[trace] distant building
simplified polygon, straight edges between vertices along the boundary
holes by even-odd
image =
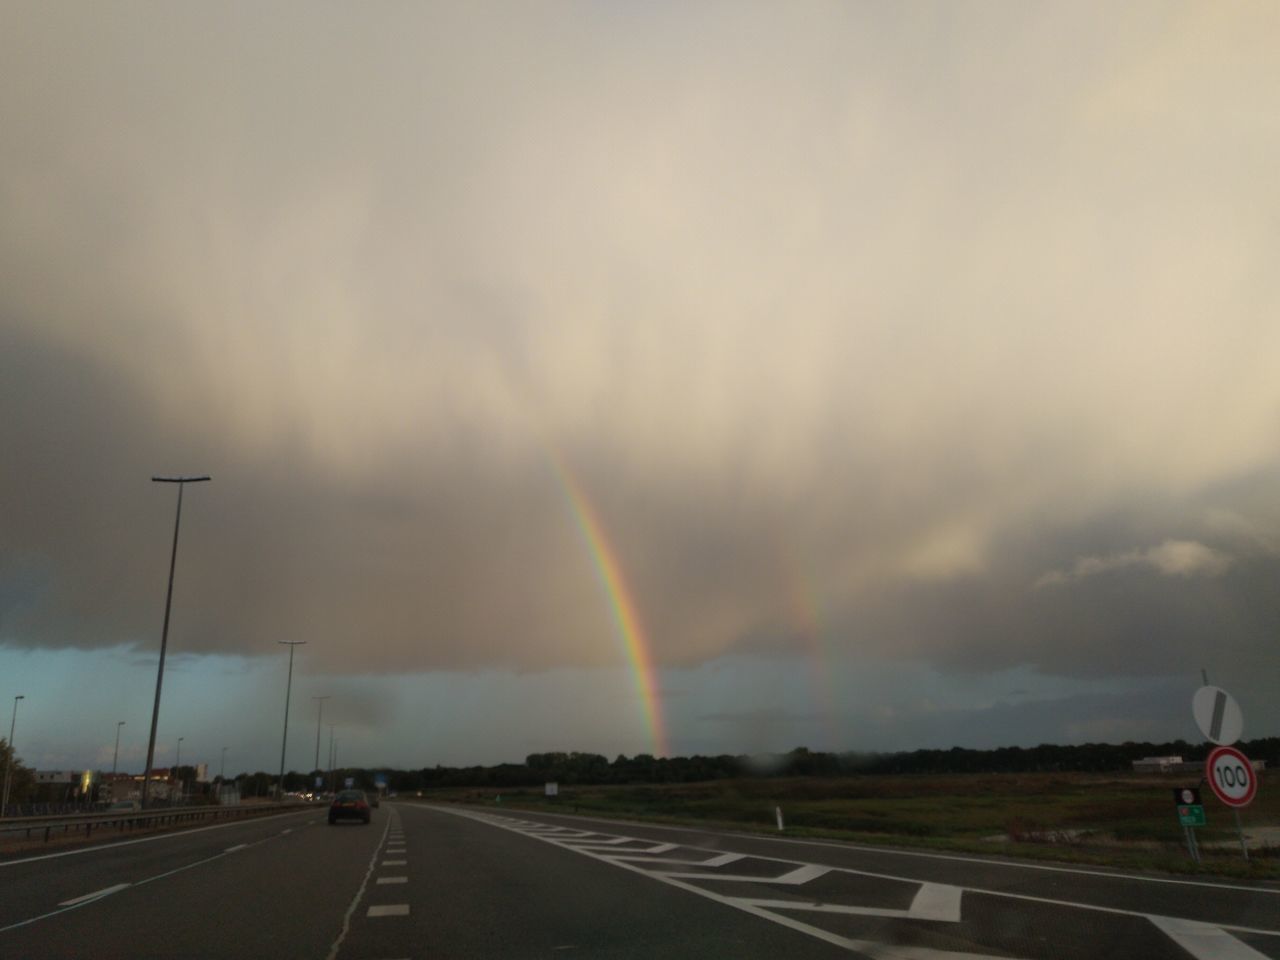
[[[112,802],[120,800],[140,800],[142,792],[143,774],[113,773],[102,774],[98,786],[98,801],[103,802]],[[167,800],[178,794],[178,786],[171,778],[172,771],[168,769],[157,769],[152,772],[148,793],[150,799]]]
[[[1132,761],[1133,771],[1137,773],[1165,773],[1178,772],[1183,765],[1183,758],[1179,756],[1164,756],[1160,757],[1149,757]]]
[[[62,803],[77,802],[91,795],[95,775],[89,771],[83,772],[70,770],[46,771],[36,770],[34,774],[34,789],[33,798],[35,802],[48,803]]]
[[[1131,762],[1134,773],[1152,774],[1169,773],[1196,774],[1204,774],[1205,761],[1184,761],[1181,756],[1167,756],[1163,757],[1149,757]],[[1266,760],[1251,760],[1250,764],[1257,773],[1266,770]]]

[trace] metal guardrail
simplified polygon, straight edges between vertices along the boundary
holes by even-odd
[[[54,838],[82,833],[87,840],[96,830],[114,829],[121,833],[191,822],[241,819],[314,806],[306,802],[255,804],[228,806],[173,807],[146,811],[112,811],[95,814],[74,814],[0,819],[0,842],[18,832],[26,835],[19,840],[30,840],[41,834],[45,843]]]

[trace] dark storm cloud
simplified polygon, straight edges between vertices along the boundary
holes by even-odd
[[[1266,198],[1280,143],[1267,125],[1276,73],[1265,24],[1159,6],[1099,34],[1090,15],[1048,10],[954,24],[944,43],[902,11],[825,8],[787,19],[756,7],[731,31],[709,10],[658,9],[641,18],[570,7],[562,17],[435,8],[370,17],[349,10],[160,8],[146,17],[31,6],[0,41],[0,434],[0,642],[27,648],[153,642],[159,628],[174,491],[146,482],[154,472],[211,472],[214,482],[188,491],[172,638],[178,651],[271,654],[276,639],[305,639],[322,670],[372,672],[618,663],[623,646],[553,461],[564,460],[592,501],[621,564],[660,665],[693,665],[736,649],[908,656],[964,671],[1026,664],[1071,675],[1185,672],[1208,646],[1242,676],[1273,662],[1280,519],[1273,505],[1280,419],[1275,229]]]

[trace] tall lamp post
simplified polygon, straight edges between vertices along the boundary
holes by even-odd
[[[331,697],[329,694],[322,696],[313,696],[312,699],[318,700],[317,735],[316,740],[315,763],[314,769],[319,771],[319,756],[323,706],[323,702]]]
[[[334,730],[336,725],[330,724],[329,750],[328,765],[330,792],[336,793],[336,784],[334,780],[334,771],[336,755],[335,751]]]
[[[4,816],[8,804],[11,781],[11,768],[16,755],[13,742],[16,723],[16,715],[19,701],[25,699],[25,695],[15,695],[9,738],[7,744],[7,752],[2,796],[0,794],[0,819]]]
[[[285,758],[287,743],[287,730],[293,660],[295,647],[306,643],[306,641],[277,641],[278,644],[287,645],[289,649],[289,663],[282,743],[282,749],[279,780],[277,792],[277,800],[283,800],[284,790],[283,780],[285,765]]]
[[[182,783],[180,769],[180,758],[181,744],[186,737],[179,737],[177,741],[174,775],[178,781],[180,789],[180,799],[182,798],[184,791],[182,788]]]
[[[146,761],[141,796],[141,807],[145,810],[148,804],[149,784],[152,770],[165,659],[167,647],[167,636],[169,624],[178,538],[184,485],[190,483],[210,481],[210,476],[193,476],[191,477],[152,477],[153,482],[178,484],[177,508],[162,632],[162,641],[158,666],[157,679]]]
[[[117,772],[118,752],[121,727],[126,724],[124,720],[117,723],[117,728],[115,742],[115,746],[113,754],[113,765],[112,772],[113,782]]]

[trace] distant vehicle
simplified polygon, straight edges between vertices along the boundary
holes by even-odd
[[[140,802],[135,800],[120,800],[112,803],[107,807],[107,812],[136,812],[141,810]]]
[[[341,791],[336,795],[329,808],[328,821],[331,826],[339,819],[347,819],[352,818],[362,820],[364,824],[369,824],[371,820],[371,809],[364,793],[359,790],[352,789]]]
[[[380,804],[379,792],[375,790],[367,793],[369,805],[373,808],[378,808]]]

